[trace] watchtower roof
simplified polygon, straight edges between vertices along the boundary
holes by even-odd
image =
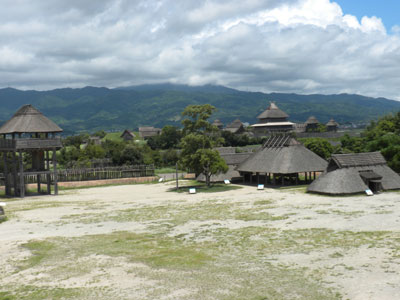
[[[261,119],[278,119],[287,118],[290,116],[284,112],[280,109],[278,107],[274,102],[271,102],[269,107],[262,113],[256,118]]]
[[[42,114],[41,112],[31,105],[24,105],[14,114],[12,118],[5,123],[0,129],[0,134],[25,133],[55,133],[63,131],[59,126]]]

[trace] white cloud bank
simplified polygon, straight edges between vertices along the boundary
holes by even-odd
[[[128,0],[67,1],[61,0],[1,0],[0,23],[0,87],[10,86],[27,89],[48,89],[62,87],[80,87],[89,85],[110,87],[158,82],[168,82],[188,84],[219,84],[246,90],[309,93],[356,93],[373,96],[383,96],[400,100],[400,29],[389,35],[378,17],[363,17],[360,21],[354,16],[344,15],[339,5],[332,1],[326,0]]]

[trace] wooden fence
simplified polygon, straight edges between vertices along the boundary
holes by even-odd
[[[83,181],[95,180],[114,179],[126,178],[139,177],[154,176],[154,165],[139,165],[137,166],[111,167],[98,168],[76,169],[72,169],[58,170],[58,182]],[[26,184],[37,183],[37,177],[36,173],[32,172],[32,174],[26,174],[25,172],[24,179]],[[46,175],[41,173],[41,181],[45,182]],[[54,179],[54,174],[50,174],[52,183]],[[5,174],[0,174],[0,177],[3,178]]]

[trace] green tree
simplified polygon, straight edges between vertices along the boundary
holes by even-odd
[[[309,138],[304,141],[304,146],[315,153],[321,157],[325,159],[327,159],[330,157],[334,150],[333,146],[326,140],[322,138]]]
[[[191,105],[186,107],[182,114],[186,118],[182,121],[183,127],[184,125],[183,132],[184,136],[181,141],[181,146],[182,150],[180,162],[184,167],[188,168],[196,173],[196,175],[203,173],[206,178],[206,183],[209,188],[210,184],[210,179],[211,175],[227,171],[228,167],[225,162],[220,156],[218,151],[212,149],[217,146],[218,146],[222,143],[223,139],[219,136],[217,128],[208,122],[208,119],[215,110],[213,106],[207,104],[205,105]]]
[[[160,134],[160,135],[155,136],[151,137],[147,140],[147,144],[154,150],[159,149],[164,149],[162,150],[177,148],[182,137],[182,133],[177,127],[169,125],[165,125],[167,126],[164,126]]]

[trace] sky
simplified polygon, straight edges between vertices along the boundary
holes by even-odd
[[[0,87],[43,90],[67,87],[101,86],[112,87],[166,82],[192,85],[215,84],[248,91],[278,92],[307,94],[320,93],[325,94],[354,93],[374,97],[383,97],[400,100],[400,25],[394,14],[400,10],[396,1],[308,0],[70,0],[0,0]]]

